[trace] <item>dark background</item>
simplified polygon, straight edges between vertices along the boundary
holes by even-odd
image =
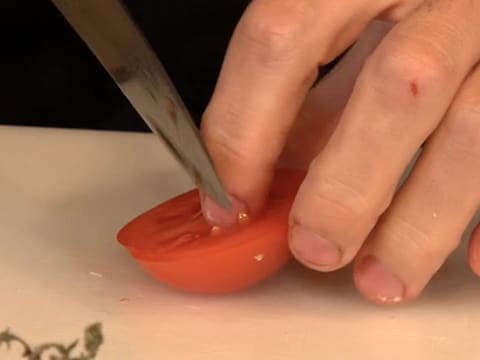
[[[34,0],[20,1],[0,1],[0,123],[5,124],[140,131],[147,131],[147,127],[127,102],[120,91],[89,50],[48,0]],[[245,0],[212,0],[203,2],[191,0],[125,0],[126,5],[156,51],[197,122],[212,93],[229,39],[237,22],[249,1]]]
[[[139,131],[148,131],[147,127],[131,106],[100,64],[49,0],[2,0],[0,6],[0,124]],[[212,94],[228,43],[236,25],[250,0],[211,0],[207,1],[185,0],[124,0],[127,7],[157,53],[198,125],[202,114]],[[333,66],[334,62],[323,68],[323,74]]]

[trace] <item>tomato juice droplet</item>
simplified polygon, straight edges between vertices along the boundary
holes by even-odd
[[[238,224],[243,225],[247,224],[249,222],[250,218],[248,214],[246,213],[242,212],[238,214],[237,219]]]
[[[210,231],[210,235],[215,235],[220,233],[222,229],[218,226],[212,226]]]
[[[264,254],[258,254],[254,256],[254,259],[259,262],[263,260],[265,256]]]

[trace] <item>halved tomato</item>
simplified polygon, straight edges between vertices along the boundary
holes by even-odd
[[[175,288],[199,293],[214,294],[235,292],[252,286],[270,277],[279,271],[291,258],[287,237],[288,233],[288,215],[297,190],[305,175],[303,171],[282,169],[276,173],[267,204],[263,212],[244,224],[240,223],[233,227],[226,229],[214,228],[206,222],[202,214],[199,194],[197,190],[192,190],[164,202],[134,219],[119,231],[118,241],[127,248],[138,263],[155,278]]]

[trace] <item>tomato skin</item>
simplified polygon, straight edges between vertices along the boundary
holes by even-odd
[[[222,294],[235,292],[249,288],[271,277],[283,268],[292,257],[288,243],[288,220],[289,212],[297,190],[304,177],[304,171],[283,169],[277,172],[272,185],[271,193],[264,211],[246,224],[240,224],[229,229],[214,229],[207,223],[201,214],[200,196],[197,190],[192,190],[164,202],[134,219],[120,230],[117,237],[119,242],[127,248],[133,257],[145,271],[158,280],[174,288],[204,294]]]

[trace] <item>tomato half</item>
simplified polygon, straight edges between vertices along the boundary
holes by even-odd
[[[155,278],[175,288],[205,294],[217,294],[234,292],[245,289],[267,279],[279,271],[291,258],[288,242],[288,215],[297,190],[304,177],[304,171],[282,169],[277,172],[272,185],[267,205],[262,213],[251,219],[245,224],[239,224],[226,230],[213,227],[206,222],[202,214],[198,190],[192,190],[164,202],[134,219],[121,229],[118,235],[118,241],[127,248],[133,257],[145,270]]]

